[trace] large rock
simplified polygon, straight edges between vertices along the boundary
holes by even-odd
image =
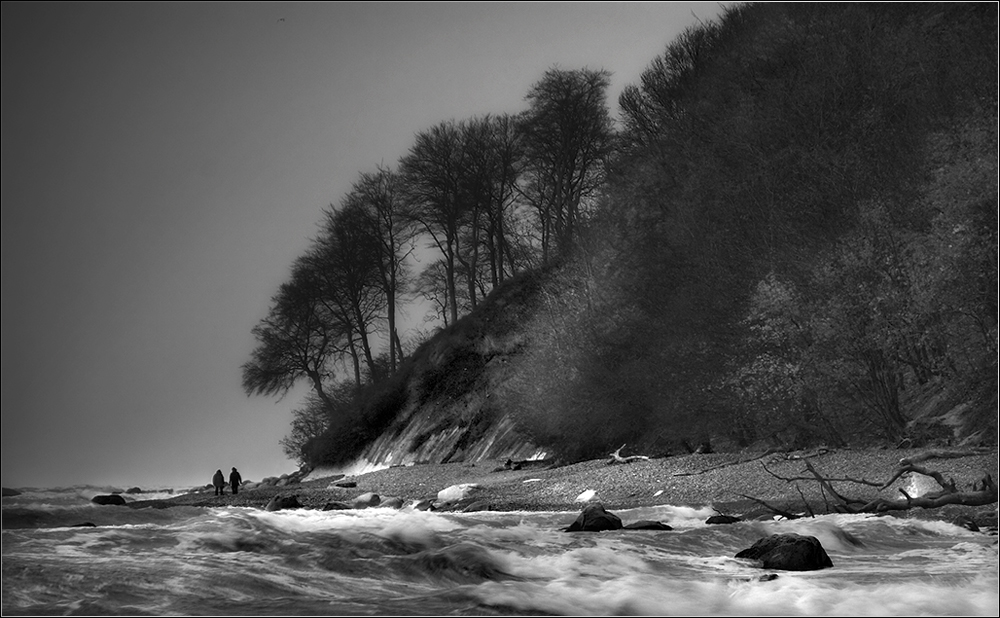
[[[618,530],[623,528],[621,520],[618,516],[607,511],[602,504],[594,503],[586,506],[576,520],[568,527],[564,531],[568,532]]]
[[[7,487],[2,487],[2,497],[11,497],[21,495],[21,492]]]
[[[351,501],[352,508],[361,509],[379,506],[381,502],[381,498],[378,494],[371,492],[367,492],[358,496]]]
[[[474,510],[489,510],[489,504],[479,498],[480,489],[477,483],[464,483],[450,486],[439,491],[434,501],[432,510],[439,511],[460,511]]]
[[[276,511],[286,509],[302,508],[303,506],[298,500],[297,495],[287,496],[275,495],[268,503],[265,507],[265,511]]]
[[[404,504],[404,500],[399,497],[394,496],[392,497],[382,497],[379,506],[385,508],[391,508],[398,509],[402,508]]]
[[[704,522],[708,525],[719,525],[732,524],[741,521],[739,517],[737,517],[726,515],[712,515]]]
[[[810,571],[833,567],[832,561],[816,537],[789,533],[772,535],[759,540],[751,547],[737,553],[735,557],[759,561],[762,568],[779,570],[798,571]]]
[[[464,483],[462,484],[453,485],[439,491],[437,495],[437,500],[442,503],[458,502],[471,496],[479,486],[473,483]]]
[[[101,505],[127,505],[126,500],[120,495],[112,494],[110,495],[100,495],[94,496],[91,500],[91,502]]]
[[[130,494],[136,494],[143,493],[142,489],[138,487],[133,487],[128,489],[123,493]]]

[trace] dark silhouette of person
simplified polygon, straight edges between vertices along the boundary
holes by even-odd
[[[223,474],[219,468],[214,475],[212,481],[215,488],[215,496],[223,495],[223,490],[225,483],[225,479]]]
[[[235,467],[233,467],[230,476],[230,484],[233,494],[238,494],[238,489],[242,482],[242,479],[240,474]]]

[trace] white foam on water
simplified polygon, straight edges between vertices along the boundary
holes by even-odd
[[[674,531],[562,532],[579,512],[502,512],[448,513],[380,508],[338,511],[302,509],[272,512],[241,507],[123,511],[144,521],[104,528],[4,530],[3,541],[5,573],[4,612],[59,613],[82,597],[79,613],[115,607],[156,614],[273,613],[278,605],[287,613],[335,613],[338,606],[354,613],[439,612],[455,597],[459,613],[483,613],[477,602],[505,613],[591,615],[943,615],[997,615],[997,551],[995,539],[945,523],[851,515],[776,522],[744,522],[723,527],[704,524],[714,509],[664,506],[615,511],[626,523],[642,519],[665,521]],[[836,567],[808,573],[779,572],[775,581],[758,581],[768,572],[732,557],[763,535],[790,531],[818,537],[830,553]],[[474,568],[493,565],[505,576],[479,583]],[[453,560],[443,575],[434,569],[437,560]],[[467,564],[474,575],[467,577],[461,568]]]
[[[996,615],[998,598],[995,580],[974,581],[960,588],[941,585],[917,585],[909,584],[860,587],[844,583],[831,583],[796,574],[781,573],[774,581],[696,581],[657,577],[642,572],[611,579],[565,578],[544,582],[486,582],[472,592],[484,605],[511,608],[527,614],[542,612],[571,615],[794,615],[818,616]]]
[[[689,528],[706,526],[705,521],[710,517],[719,513],[711,506],[696,507],[665,505],[658,505],[649,507],[641,507],[613,511],[626,523],[641,520],[661,521],[668,524],[674,528]]]

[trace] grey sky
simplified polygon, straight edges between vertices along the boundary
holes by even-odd
[[[548,68],[605,68],[613,73],[610,104],[617,115],[617,97],[684,28],[721,12],[717,3],[283,3],[6,3],[2,4],[2,480],[4,486],[92,484],[155,485],[208,483],[215,469],[237,466],[251,480],[295,469],[278,446],[305,389],[278,400],[244,395],[239,372],[254,346],[250,329],[266,314],[269,300],[315,232],[323,208],[338,202],[359,174],[383,162],[393,166],[411,145],[414,134],[441,121],[524,109],[524,95]]]

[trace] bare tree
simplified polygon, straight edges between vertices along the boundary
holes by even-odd
[[[443,322],[444,326],[448,326],[449,322],[448,316],[451,305],[445,272],[444,260],[439,260],[432,263],[422,270],[413,285],[413,292],[428,301],[434,309],[434,314],[425,318],[425,322],[439,319]]]
[[[517,261],[510,236],[516,229],[511,220],[516,214],[517,198],[516,185],[519,174],[519,166],[523,153],[522,141],[513,117],[505,114],[474,119],[463,124],[463,144],[467,151],[468,165],[466,183],[469,202],[475,205],[475,220],[470,222],[470,226],[475,226],[475,240],[481,247],[487,263],[490,286],[494,287],[524,266]],[[465,264],[467,270],[476,270],[479,264],[472,262]]]
[[[456,289],[456,265],[461,248],[461,231],[468,205],[463,202],[462,174],[465,167],[465,152],[462,146],[461,132],[455,122],[445,122],[416,135],[416,141],[400,164],[400,172],[403,176],[413,219],[425,230],[443,256],[451,322],[457,321],[458,311]]]
[[[313,248],[306,256],[317,275],[320,287],[318,299],[330,313],[336,315],[345,326],[348,334],[347,348],[353,361],[356,385],[361,386],[362,376],[360,364],[362,357],[371,376],[378,376],[369,335],[375,330],[384,301],[377,268],[378,250],[374,239],[367,231],[364,215],[356,205],[346,201],[340,210],[326,210],[322,231]]]
[[[416,229],[406,209],[401,177],[389,169],[379,166],[374,173],[362,173],[346,200],[356,206],[374,243],[377,270],[381,280],[382,290],[385,299],[388,328],[390,372],[395,372],[398,363],[403,357],[402,347],[396,325],[398,294],[405,285],[405,261],[412,251]]]
[[[521,126],[526,150],[524,162],[525,181],[522,186],[522,194],[534,207],[537,213],[544,261],[548,261],[554,252],[564,252],[573,241],[585,199],[593,195],[604,179],[605,164],[613,145],[613,124],[606,105],[606,94],[611,73],[586,69],[572,70],[551,69],[528,92],[529,109],[522,117]]]
[[[348,327],[317,300],[319,290],[315,272],[307,260],[299,259],[294,266],[291,281],[283,284],[272,300],[272,306],[267,316],[252,331],[258,343],[249,361],[242,366],[242,385],[248,395],[285,395],[300,378],[307,378],[319,399],[332,409],[333,403],[323,388],[332,364],[342,351]]]

